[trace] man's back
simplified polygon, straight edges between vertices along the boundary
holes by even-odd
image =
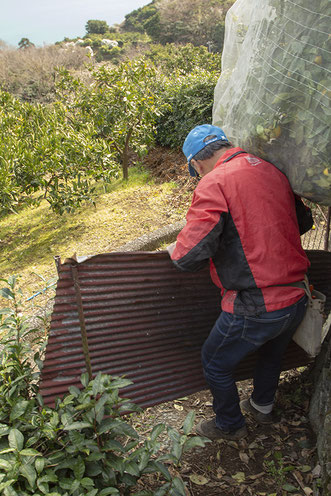
[[[283,308],[296,302],[302,295],[302,289],[277,286],[302,280],[307,270],[309,262],[301,246],[293,193],[286,177],[271,164],[244,152],[239,148],[231,148],[225,152],[212,171],[202,178],[195,191],[191,207],[187,216],[187,225],[178,237],[175,251],[173,257],[179,265],[184,258],[184,269],[189,270],[188,266],[191,252],[193,265],[199,247],[199,260],[212,258],[211,269],[213,280],[227,290],[222,301],[222,308],[227,311],[247,315]]]

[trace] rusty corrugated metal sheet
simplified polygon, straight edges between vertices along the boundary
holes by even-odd
[[[200,364],[200,348],[218,315],[220,307],[219,290],[211,283],[208,269],[193,273],[184,273],[175,269],[166,252],[130,252],[97,255],[80,263],[70,260],[58,266],[59,276],[44,366],[42,373],[41,392],[47,404],[52,404],[56,396],[62,396],[70,385],[79,385],[79,376],[87,370],[82,343],[81,327],[85,328],[91,368],[94,375],[99,371],[113,375],[125,375],[135,382],[121,393],[142,406],[149,406],[198,391],[206,387]],[[327,294],[329,307],[331,299],[330,277],[331,269],[331,252],[307,252],[312,261],[311,278],[313,284]],[[284,364],[284,370],[309,363],[309,357],[293,343],[288,350]],[[255,360],[253,355],[244,360],[237,372],[237,379],[251,378]],[[75,271],[78,279],[78,298],[74,282]],[[82,305],[79,314],[79,300],[80,296]]]

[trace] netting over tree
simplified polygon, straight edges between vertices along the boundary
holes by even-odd
[[[331,3],[327,0],[317,0],[313,2],[306,0],[237,0],[227,14],[224,46],[222,60],[222,74],[216,87],[213,114],[213,123],[223,128],[229,138],[249,152],[259,155],[273,163],[287,175],[295,192],[311,200],[331,205],[330,128],[330,76],[330,38]]]

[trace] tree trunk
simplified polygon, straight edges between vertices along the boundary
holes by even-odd
[[[311,400],[309,418],[317,437],[317,452],[321,469],[321,495],[331,494],[331,334],[330,332],[325,341],[321,352],[316,361],[314,372],[315,372],[315,383],[314,392]],[[329,328],[331,323],[329,318],[326,324]]]

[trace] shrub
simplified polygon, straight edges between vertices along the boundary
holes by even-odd
[[[195,446],[204,446],[206,439],[190,436],[194,418],[193,411],[188,414],[180,433],[168,427],[168,434],[173,446],[168,453],[160,455],[159,435],[167,428],[162,424],[156,425],[147,439],[141,440],[137,432],[123,416],[123,412],[136,411],[137,407],[128,400],[119,398],[118,390],[131,383],[126,379],[111,377],[100,373],[91,381],[86,373],[81,376],[82,389],[72,386],[65,398],[56,400],[55,408],[46,407],[38,391],[38,373],[34,367],[31,355],[33,330],[29,330],[27,322],[20,314],[21,292],[17,288],[17,279],[11,276],[0,291],[0,295],[11,303],[10,308],[0,309],[0,330],[3,348],[0,363],[0,491],[5,496],[45,495],[50,496],[85,496],[129,495],[144,474],[157,473],[162,480],[162,486],[156,492],[144,491],[144,496],[153,495],[185,496],[185,487],[180,477],[172,477],[165,462],[178,466],[182,453]],[[34,354],[34,361],[40,368],[41,364],[39,352]]]
[[[212,119],[213,93],[219,75],[215,72],[209,72],[205,70],[196,70],[191,73],[183,75],[175,75],[167,80],[162,81],[162,88],[160,89],[161,99],[165,109],[158,119],[156,139],[161,146],[167,146],[174,148],[182,146],[185,139],[190,130],[197,125],[205,123],[211,123]]]
[[[52,208],[60,214],[66,211],[70,211],[85,201],[93,201],[93,181],[100,179],[108,180],[112,174],[116,173],[117,167],[112,158],[111,152],[106,141],[95,137],[95,128],[87,122],[83,126],[73,121],[67,109],[60,103],[52,106],[34,105],[23,103],[12,97],[8,93],[0,92],[0,116],[2,123],[0,130],[0,198],[2,208],[8,210],[13,209],[18,200],[18,196],[22,202],[31,194],[41,190],[45,199],[49,202]]]
[[[180,73],[186,74],[198,69],[205,70],[211,72],[215,71],[220,73],[221,69],[221,54],[217,53],[216,54],[208,52],[207,48],[203,46],[194,47],[191,43],[184,45],[166,44],[165,46],[161,45],[152,45],[149,51],[145,53],[145,57],[154,63],[165,76],[170,72],[177,71]]]

